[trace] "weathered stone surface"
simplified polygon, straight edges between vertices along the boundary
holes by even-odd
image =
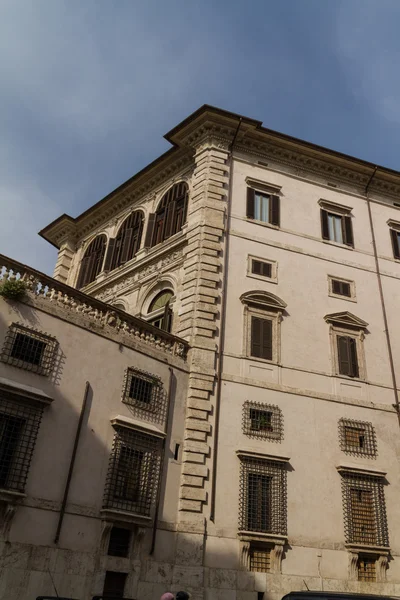
[[[202,477],[186,475],[183,475],[181,481],[182,485],[186,486],[201,487],[202,487],[204,482],[204,478]]]
[[[194,440],[205,441],[207,437],[207,432],[203,431],[198,431],[193,429],[189,429],[185,432],[185,436],[184,436],[186,440]]]
[[[205,465],[199,465],[187,463],[183,464],[183,473],[187,475],[192,475],[201,477],[205,478],[208,474],[208,467]]]

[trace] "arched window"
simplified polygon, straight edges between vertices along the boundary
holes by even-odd
[[[170,332],[172,323],[172,311],[170,307],[170,301],[173,296],[173,291],[166,289],[168,290],[163,290],[154,297],[150,304],[148,311],[149,318],[148,322],[157,327],[166,331]]]
[[[188,193],[188,185],[184,182],[180,182],[168,190],[161,200],[157,208],[157,211],[149,216],[149,221],[146,236],[145,247],[152,247],[164,241],[179,231],[180,231],[186,220]]]
[[[132,259],[140,248],[141,239],[143,227],[143,213],[140,211],[135,211],[128,216],[119,228],[116,238],[110,240],[106,259],[105,270],[112,270],[127,262]]]
[[[101,272],[103,264],[107,240],[106,236],[103,234],[96,237],[89,245],[86,250],[81,263],[79,275],[77,283],[77,288],[79,289],[94,281],[98,274]]]

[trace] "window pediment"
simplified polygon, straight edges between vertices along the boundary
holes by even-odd
[[[368,323],[351,313],[347,311],[342,312],[334,313],[325,316],[324,318],[326,322],[341,326],[355,329],[364,330],[368,327]]]
[[[243,294],[240,298],[241,302],[248,305],[252,305],[261,308],[283,311],[287,305],[283,300],[271,293],[263,291],[251,291]]]
[[[350,207],[336,203],[336,202],[321,199],[317,202],[320,206],[320,207],[328,211],[335,212],[343,215],[347,215],[351,213],[352,209],[352,207]]]

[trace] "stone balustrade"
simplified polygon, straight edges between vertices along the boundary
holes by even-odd
[[[86,320],[132,337],[164,352],[186,359],[189,346],[187,342],[165,331],[159,329],[142,320],[82,292],[12,259],[0,254],[0,284],[5,281],[22,280],[26,285],[26,297],[20,301],[39,300],[44,309],[46,305],[56,307],[65,313],[79,315]]]

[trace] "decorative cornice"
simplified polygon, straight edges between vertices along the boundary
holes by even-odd
[[[346,327],[350,327],[360,329],[365,329],[368,327],[368,323],[351,313],[347,311],[336,313],[326,315],[324,318],[326,322],[335,324]]]

